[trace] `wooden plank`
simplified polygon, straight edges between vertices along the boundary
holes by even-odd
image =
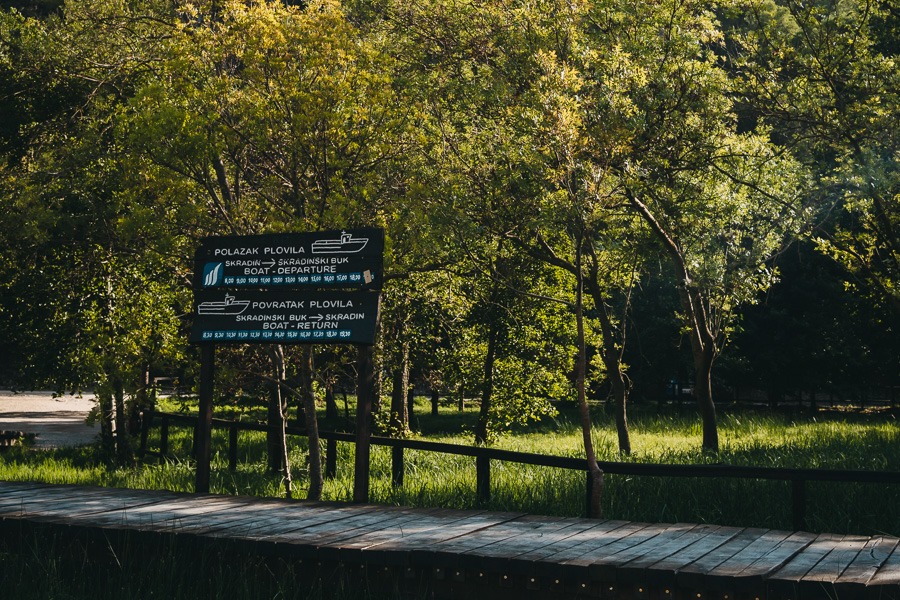
[[[590,531],[613,522],[610,521],[600,521],[578,518],[572,524],[553,533],[546,534],[537,542],[526,548],[519,554],[510,556],[510,560],[520,563],[525,569],[530,570],[535,562],[558,552],[561,546],[568,544],[574,544],[576,540]]]
[[[144,504],[134,504],[121,508],[109,508],[105,511],[94,514],[77,515],[72,521],[76,523],[83,522],[109,528],[110,527],[122,526],[133,530],[176,531],[188,531],[191,527],[191,523],[207,523],[224,511],[233,511],[242,504],[225,498],[209,497],[183,497],[161,500]],[[247,505],[248,501],[244,500],[243,505]]]
[[[30,500],[39,501],[46,498],[56,497],[57,498],[67,497],[72,498],[94,494],[105,494],[110,497],[116,496],[110,496],[108,491],[100,488],[78,488],[73,486],[68,488],[55,486],[33,486],[31,487],[18,487],[14,490],[7,491],[0,498],[0,504],[5,505],[17,503],[23,500]]]
[[[600,552],[610,545],[650,527],[648,523],[638,523],[623,521],[609,521],[572,538],[566,539],[566,543],[554,544],[549,547],[556,551],[551,554],[546,552],[540,560],[541,563],[564,564],[577,560],[590,554]],[[590,563],[584,563],[583,567]],[[522,557],[529,557],[529,554]]]
[[[408,557],[411,564],[424,564],[447,568],[456,568],[465,565],[477,565],[477,560],[471,558],[471,551],[491,543],[511,536],[515,533],[502,529],[494,529],[499,525],[521,518],[526,515],[519,513],[485,513],[475,518],[474,523],[459,524],[438,537],[434,537],[426,544],[424,539],[420,540],[415,547],[410,549]]]
[[[480,511],[467,511],[462,518],[448,517],[446,524],[419,534],[407,536],[378,545],[379,550],[407,550],[416,552],[432,550],[439,545],[461,539],[506,521],[523,516],[519,514],[505,514]]]
[[[747,528],[706,554],[701,556],[691,563],[681,567],[675,574],[675,581],[677,586],[693,590],[703,589],[706,575],[715,568],[731,558],[768,532],[770,530],[755,528]]]
[[[832,534],[821,534],[799,553],[769,577],[766,582],[767,591],[771,594],[799,594],[799,581],[810,571],[826,556],[837,547],[844,536]]]
[[[28,498],[39,499],[49,497],[68,497],[74,500],[84,497],[105,497],[113,501],[127,501],[131,499],[145,499],[149,497],[164,497],[178,495],[173,492],[123,489],[119,488],[108,488],[93,486],[53,485],[37,483],[26,485],[20,485],[4,483],[0,486],[4,491],[0,496],[0,503],[16,498]]]
[[[342,507],[296,507],[268,508],[262,511],[249,509],[238,514],[222,515],[218,520],[204,524],[204,529],[197,533],[219,537],[231,537],[248,541],[257,541],[267,538],[276,543],[293,532],[337,523],[367,513],[364,506],[356,505],[346,505]]]
[[[448,513],[447,509],[436,509],[425,515],[414,512],[408,520],[402,521],[382,530],[362,533],[358,536],[344,539],[339,542],[341,549],[348,550],[370,550],[369,554],[381,549],[382,546],[394,541],[401,540],[408,544],[413,544],[417,541],[442,532],[443,528],[449,524],[461,520],[457,514]]]
[[[608,553],[595,559],[590,566],[593,579],[608,582],[614,582],[625,579],[625,573],[619,573],[621,568],[632,561],[641,558],[648,558],[654,562],[662,559],[671,554],[675,548],[685,545],[687,542],[681,539],[688,533],[697,526],[693,524],[677,523],[665,527],[656,535],[647,535],[644,540],[632,545],[623,545],[618,551],[615,544],[608,547]]]
[[[116,509],[126,506],[130,503],[152,503],[158,501],[160,496],[156,494],[143,494],[131,491],[123,491],[119,493],[112,493],[103,488],[44,487],[16,494],[6,495],[0,503],[0,515],[28,516],[45,520],[66,520],[78,514]]]
[[[369,522],[359,527],[316,540],[315,544],[309,544],[316,549],[317,555],[324,560],[345,560],[349,559],[353,562],[368,562],[361,559],[362,552],[361,548],[375,543],[379,540],[396,538],[406,526],[421,523],[423,519],[427,519],[427,510],[419,513],[397,513],[392,518],[376,522]],[[369,557],[374,559],[375,555]]]
[[[770,551],[749,564],[734,576],[744,579],[754,578],[761,581],[777,571],[790,561],[816,539],[816,534],[803,531],[795,531]]]
[[[869,540],[869,537],[855,536],[845,536],[834,549],[830,552],[802,577],[802,582],[823,583],[831,584],[836,581],[847,568],[856,558]]]
[[[354,525],[352,528],[339,531],[318,538],[317,543],[320,547],[349,548],[354,547],[354,542],[367,544],[366,536],[378,534],[398,536],[404,525],[424,521],[428,516],[430,509],[422,509],[420,510],[410,510],[398,511],[382,515],[380,519],[371,518]]]
[[[900,586],[900,544],[898,544],[890,555],[878,569],[866,585],[870,588],[876,588],[894,586]],[[897,597],[900,597],[900,593],[895,592]]]
[[[606,544],[582,552],[578,552],[573,556],[569,553],[561,553],[566,557],[561,560],[559,554],[551,559],[564,564],[590,566],[618,553],[623,552],[648,540],[656,538],[666,530],[666,526],[640,523],[628,532],[627,527],[617,531],[616,533],[624,534]]]
[[[517,560],[535,562],[543,561],[567,549],[593,542],[597,542],[602,539],[612,539],[611,533],[632,523],[627,521],[615,520],[601,520],[584,519],[580,521],[581,525],[571,532],[563,531],[559,539],[550,541],[550,543],[538,548],[531,549],[517,556]]]
[[[399,536],[389,537],[381,540],[381,536],[366,540],[358,546],[348,542],[346,550],[352,552],[359,549],[363,550],[367,559],[380,564],[390,564],[400,566],[410,566],[415,563],[424,564],[423,557],[438,542],[479,530],[496,522],[495,515],[482,511],[456,511],[443,509],[431,514],[429,518],[404,526]]]
[[[816,539],[816,535],[805,532],[769,532],[728,561],[712,570],[705,578],[707,588],[740,593],[748,592],[758,595],[765,591],[765,579],[781,568]]]
[[[693,561],[717,547],[741,531],[739,528],[729,528],[727,534],[722,532],[723,527],[711,525],[697,525],[689,530],[684,531],[682,535],[673,536],[653,551],[638,556],[620,566],[616,574],[616,581],[623,583],[641,583],[657,585],[665,581],[670,587],[674,584],[674,578],[677,568]]]
[[[536,553],[561,540],[569,538],[597,525],[585,519],[569,518],[548,519],[544,517],[532,517],[532,519],[545,519],[537,526],[533,525],[520,531],[518,535],[495,542],[479,549],[479,555],[509,561],[513,559],[519,559],[527,553]],[[513,522],[509,525],[515,527],[517,522]]]
[[[300,525],[294,524],[290,527],[284,527],[279,531],[271,531],[259,532],[269,540],[277,542],[286,542],[299,543],[315,546],[327,545],[329,540],[338,539],[342,536],[348,536],[350,532],[371,529],[386,525],[396,520],[404,512],[396,510],[380,510],[375,507],[368,506],[361,510],[343,513],[340,518],[324,520],[320,522]]]
[[[495,526],[471,536],[471,543],[467,549],[462,552],[463,557],[459,562],[460,566],[471,566],[510,573],[512,563],[510,556],[518,555],[534,547],[535,543],[546,535],[550,535],[569,527],[572,523],[564,519],[528,516]]]
[[[788,532],[771,530],[766,532],[729,558],[707,572],[706,577],[710,580],[717,578],[733,578],[746,569],[748,565],[772,552],[787,539],[792,535]]]
[[[38,487],[40,484],[33,482],[24,481],[22,482],[0,482],[0,502],[5,495],[28,490],[32,490]]]
[[[840,543],[844,536],[833,534],[820,534],[799,554],[771,576],[769,580],[782,580],[794,582],[798,581],[811,570]]]
[[[635,572],[634,577],[635,582],[639,582],[658,587],[664,591],[675,589],[677,573],[683,569],[712,553],[742,533],[745,529],[737,527],[704,526],[707,531],[699,530],[688,535],[692,538],[696,536],[695,540],[669,556],[659,561],[644,567],[642,575]],[[636,572],[641,565],[640,559],[636,559],[634,566]]]
[[[434,548],[436,552],[457,554],[459,555],[472,553],[485,546],[517,536],[524,530],[528,529],[530,525],[519,520],[523,515],[516,515],[515,517],[496,521],[496,522],[472,532],[457,536],[451,539],[442,541],[435,544]]]
[[[887,537],[877,537],[869,540],[857,556],[834,583],[838,596],[843,597],[858,595],[862,593],[865,587],[898,546],[899,538]]]

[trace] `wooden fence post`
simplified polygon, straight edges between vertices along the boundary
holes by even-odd
[[[593,492],[594,481],[590,470],[586,470],[586,510],[585,515],[589,517],[591,516],[593,504],[592,498]]]
[[[141,426],[141,432],[139,456],[142,460],[146,454],[149,432],[151,427],[154,414],[153,408],[149,408],[142,411]]]
[[[332,438],[327,438],[326,443],[325,469],[324,478],[330,480],[336,478],[337,455],[337,441]]]
[[[491,494],[490,487],[490,458],[479,454],[476,458],[476,497],[478,504],[486,504],[490,499]]]
[[[391,455],[392,459],[391,464],[391,479],[393,487],[399,487],[403,485],[404,475],[404,447],[397,445],[391,447]]]
[[[236,422],[230,425],[229,430],[229,471],[236,471],[237,467],[238,453],[238,426]]]
[[[161,421],[160,443],[159,458],[160,463],[164,462],[169,452],[169,419],[168,415],[163,415]]]
[[[802,531],[806,529],[806,495],[805,480],[799,479],[792,479],[792,506],[793,528],[796,531]]]

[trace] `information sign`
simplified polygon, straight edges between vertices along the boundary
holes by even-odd
[[[194,289],[324,288],[380,289],[382,285],[384,234],[382,229],[371,228],[307,233],[292,233],[245,236],[222,236],[203,238],[195,259]]]
[[[380,293],[368,291],[306,291],[302,293],[278,290],[196,290],[194,296],[194,322],[189,341],[197,343],[346,343],[369,344],[374,343]]]

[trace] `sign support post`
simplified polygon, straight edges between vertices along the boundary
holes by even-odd
[[[370,449],[372,404],[375,380],[373,353],[373,347],[360,345],[358,349],[357,372],[357,397],[353,499],[353,503],[368,503],[369,497]]]
[[[199,418],[196,433],[195,448],[197,464],[195,489],[195,493],[209,493],[210,482],[211,438],[215,361],[215,346],[211,344],[202,344],[201,349],[201,361],[199,395]]]

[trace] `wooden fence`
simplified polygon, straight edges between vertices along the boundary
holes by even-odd
[[[900,484],[900,472],[734,466],[730,465],[678,465],[612,462],[600,461],[599,466],[607,474],[635,476],[760,479],[791,482],[792,514],[793,528],[797,531],[806,530],[806,481],[856,483]],[[402,486],[404,474],[404,449],[474,457],[476,462],[476,499],[482,504],[490,499],[491,460],[582,471],[586,474],[586,501],[589,507],[592,482],[585,459],[520,452],[484,447],[372,436],[371,444],[392,447],[392,483]],[[141,453],[164,457],[169,455],[169,428],[174,424],[197,428],[198,416],[148,411],[143,414],[141,440]],[[237,468],[239,431],[254,431],[267,432],[271,428],[267,424],[213,419],[212,428],[229,430],[228,458],[231,471]],[[352,433],[320,431],[318,436],[326,442],[325,465],[325,478],[334,478],[337,472],[337,441],[353,443],[356,437]],[[148,451],[147,444],[149,431],[158,419],[160,430],[160,446],[158,451]],[[306,429],[286,427],[287,435],[306,436]]]

